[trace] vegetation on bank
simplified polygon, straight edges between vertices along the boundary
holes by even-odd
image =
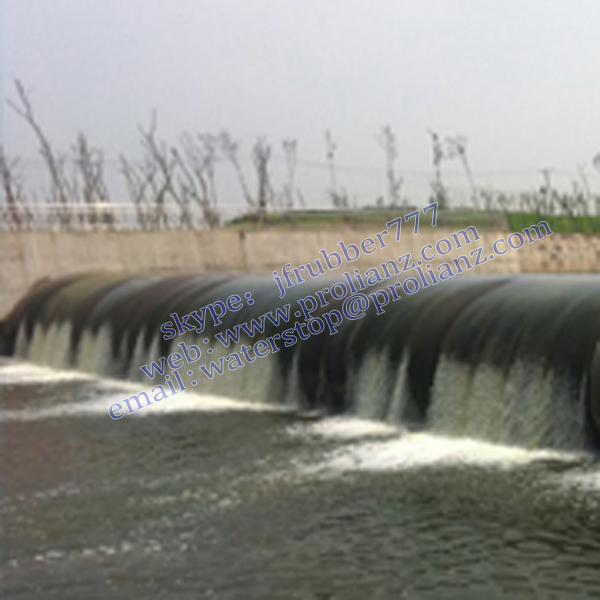
[[[507,216],[508,225],[511,231],[519,231],[528,226],[541,220],[546,221],[554,233],[600,233],[600,217],[592,216],[568,216],[540,215],[533,213],[508,213]]]
[[[590,216],[560,216],[527,212],[472,211],[468,209],[438,210],[437,226],[445,228],[459,228],[474,226],[479,230],[519,231],[545,220],[554,233],[600,233],[600,217]],[[371,225],[378,226],[415,210],[413,207],[394,209],[368,209],[352,211],[292,211],[262,215],[250,213],[226,222],[226,227],[248,230],[263,228],[317,228],[356,227]],[[425,219],[420,223],[420,227],[431,227],[430,219]]]
[[[556,232],[599,232],[600,216],[600,194],[596,193],[582,165],[568,192],[559,191],[553,181],[551,169],[541,169],[541,187],[520,192],[506,192],[480,187],[472,171],[467,151],[467,139],[461,136],[444,136],[429,130],[432,161],[430,175],[424,175],[430,188],[418,199],[406,195],[397,165],[398,153],[396,134],[390,126],[383,126],[375,137],[383,157],[379,197],[361,198],[372,206],[358,208],[356,195],[342,185],[347,173],[358,169],[339,166],[336,161],[338,146],[330,130],[325,132],[325,157],[320,161],[298,159],[298,140],[288,138],[281,141],[282,154],[263,137],[258,138],[248,154],[228,132],[183,134],[175,144],[160,139],[155,114],[148,126],[139,129],[141,155],[136,159],[118,156],[118,173],[126,190],[118,193],[123,202],[117,202],[106,177],[106,163],[103,152],[91,144],[82,132],[68,150],[56,149],[40,123],[24,86],[16,81],[16,98],[8,102],[14,113],[26,123],[37,142],[47,181],[42,192],[26,188],[22,163],[15,157],[10,157],[0,143],[0,230],[50,229],[55,230],[124,229],[128,230],[195,229],[234,227],[242,229],[268,227],[327,227],[380,225],[433,202],[438,204],[438,223],[440,227],[462,228],[472,225],[482,229],[517,230],[545,219]],[[297,180],[298,164],[320,168],[328,180],[325,196],[329,210],[310,209]],[[245,215],[234,219],[227,219],[229,209],[239,210],[240,204],[232,205],[230,190],[227,203],[222,203],[218,183],[225,168],[227,177],[237,180]],[[469,205],[458,208],[456,194],[448,187],[443,166],[450,161],[458,161],[468,194],[461,199]],[[272,157],[280,159],[279,177],[272,176]],[[593,161],[594,167],[600,171],[599,153]]]
[[[278,213],[269,213],[265,214],[249,213],[226,222],[226,226],[241,229],[268,228],[272,227],[285,228],[330,228],[344,226],[354,227],[373,224],[378,227],[382,224],[419,209],[409,206],[392,209],[370,208],[351,211],[347,210],[321,210],[289,211]],[[492,211],[478,212],[471,209],[455,209],[451,210],[438,210],[437,223],[438,227],[474,226],[478,228],[498,229],[503,230],[507,227],[505,216],[501,213]],[[431,219],[421,219],[419,227],[431,227]]]

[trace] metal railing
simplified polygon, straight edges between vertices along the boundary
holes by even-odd
[[[151,230],[179,229],[202,230],[217,226],[221,223],[244,213],[246,209],[242,206],[224,206],[217,209],[207,223],[206,212],[192,206],[185,207],[169,204],[161,205],[137,205],[130,203],[121,203],[104,202],[89,204],[62,204],[56,203],[5,205],[0,205],[0,231],[47,230],[55,231],[66,230]]]

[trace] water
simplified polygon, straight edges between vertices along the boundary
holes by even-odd
[[[158,332],[173,310],[183,315],[216,299],[249,290],[254,300],[222,320],[227,329],[281,305],[268,278],[82,276],[46,283],[33,290],[0,325],[0,352],[13,356],[0,362],[0,553],[2,598],[240,598],[361,599],[577,598],[600,597],[600,470],[597,459],[600,440],[600,277],[485,277],[445,282],[386,306],[386,313],[344,322],[335,336],[318,335],[212,380],[200,375],[195,362],[179,370],[188,389],[112,421],[107,408],[166,379],[166,374],[149,383],[138,367],[177,350],[182,340],[216,361],[239,348],[224,348],[214,341],[216,326],[167,341]],[[269,326],[253,343],[290,326]],[[318,281],[300,291],[305,295],[326,284]]]
[[[503,446],[470,439],[406,432],[398,425],[349,417],[315,419],[272,405],[240,402],[186,392],[114,422],[106,416],[108,405],[132,390],[132,384],[71,371],[60,371],[7,359],[0,365],[0,532],[1,597],[22,599],[143,598],[194,599],[393,599],[600,598],[600,471],[593,456],[585,453]]]

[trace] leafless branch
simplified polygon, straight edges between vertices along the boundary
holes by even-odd
[[[243,196],[249,207],[256,208],[256,204],[250,192],[239,162],[239,144],[233,141],[229,133],[224,130],[219,136],[219,144],[222,151],[231,164],[235,172],[242,190]]]
[[[388,191],[388,204],[391,206],[398,206],[400,201],[400,192],[403,181],[403,177],[396,177],[395,170],[395,163],[397,156],[396,137],[390,125],[388,125],[382,128],[377,139],[385,153],[386,159],[386,175]]]
[[[294,207],[295,189],[295,175],[297,163],[297,150],[298,144],[297,140],[291,139],[285,139],[282,143],[285,156],[287,171],[287,180],[283,191],[284,205],[287,209],[291,209]]]
[[[19,230],[33,225],[33,216],[26,204],[24,198],[22,182],[17,173],[19,163],[17,159],[10,160],[5,153],[4,148],[0,145],[0,183],[4,194],[5,214],[5,219],[9,229],[14,229]]]
[[[265,213],[273,195],[272,192],[268,167],[271,155],[271,148],[263,137],[257,139],[252,151],[252,157],[257,177],[257,202],[259,213]]]
[[[9,106],[27,123],[34,133],[40,146],[40,153],[47,167],[51,182],[51,202],[60,204],[64,208],[59,213],[59,220],[62,225],[68,225],[71,219],[67,207],[69,202],[68,181],[64,171],[65,159],[56,154],[37,120],[28,95],[23,85],[19,80],[15,80],[18,102],[8,100]]]

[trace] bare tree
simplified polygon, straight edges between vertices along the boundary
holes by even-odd
[[[144,169],[147,175],[146,179],[152,191],[153,201],[153,212],[152,219],[154,227],[169,226],[169,218],[165,206],[170,195],[180,205],[180,200],[174,192],[172,182],[174,165],[168,148],[165,143],[157,140],[156,135],[157,124],[156,113],[153,113],[150,124],[147,129],[139,128],[142,146],[145,152]],[[182,218],[185,223],[186,217],[183,213]]]
[[[216,206],[216,189],[214,183],[214,163],[216,159],[216,152],[211,142],[207,143],[210,137],[201,135],[194,137],[186,134],[182,137],[183,157],[175,150],[175,156],[180,170],[179,185],[183,194],[191,199],[201,210],[204,222],[211,228],[218,226],[220,219]]]
[[[199,134],[198,137],[204,149],[204,162],[203,160],[204,169],[208,183],[209,197],[213,207],[216,211],[218,201],[215,180],[215,168],[218,157],[218,140],[217,136],[210,134]]]
[[[554,213],[554,204],[553,200],[555,196],[552,185],[551,176],[553,170],[545,168],[540,171],[542,176],[543,182],[540,188],[540,202],[538,206],[538,213],[540,207],[547,213]]]
[[[150,127],[146,130],[141,129],[142,144],[145,151],[145,157],[143,169],[147,186],[151,191],[152,203],[154,207],[153,225],[157,227],[170,225],[167,209],[170,199],[179,209],[179,226],[185,228],[194,228],[193,205],[198,205],[206,222],[213,227],[218,221],[218,216],[211,202],[205,176],[207,168],[205,158],[196,164],[199,159],[199,147],[194,145],[190,136],[185,137],[187,155],[157,139],[156,132],[156,120],[154,116]],[[208,167],[212,177],[212,162]],[[186,159],[191,162],[191,166],[186,165]]]
[[[256,173],[257,187],[256,198],[251,194],[239,161],[239,144],[233,141],[228,132],[224,131],[219,136],[220,148],[233,167],[239,182],[245,201],[251,208],[256,209],[260,215],[265,216],[268,205],[272,203],[274,195],[270,179],[269,164],[271,157],[271,148],[264,137],[257,138],[251,152],[251,158]]]
[[[5,211],[5,220],[9,229],[22,229],[32,224],[33,216],[25,203],[22,182],[17,173],[19,163],[17,159],[9,159],[5,153],[4,148],[0,145],[0,184],[2,188],[4,196]]]
[[[283,194],[284,198],[284,204],[287,209],[291,209],[294,207],[295,191],[295,175],[297,163],[297,140],[289,139],[285,139],[282,143],[285,156],[287,171],[287,180],[285,185]]]
[[[591,188],[587,174],[584,165],[578,165],[578,172],[583,190],[583,194],[585,201],[585,215],[589,214],[590,210],[590,206],[592,201],[592,193]]]
[[[480,208],[479,204],[478,193],[474,181],[467,155],[466,146],[467,148],[467,139],[463,136],[458,136],[454,137],[447,137],[446,142],[447,150],[445,158],[451,158],[458,157],[462,164],[471,192],[471,198],[473,205],[476,210]]]
[[[530,212],[540,214],[545,211],[545,192],[541,191],[531,191],[527,192],[523,192],[519,194],[519,206],[521,211]]]
[[[249,207],[255,208],[256,204],[250,192],[239,162],[239,144],[233,140],[228,132],[224,131],[219,135],[219,144],[222,151],[231,164],[238,179],[245,200]]]
[[[335,208],[347,208],[349,204],[348,194],[344,188],[339,189],[337,180],[335,164],[335,154],[337,150],[337,146],[334,142],[330,131],[328,129],[325,133],[326,155],[330,178],[330,187],[328,191],[332,203]]]
[[[58,211],[59,223],[67,226],[71,220],[68,209],[69,199],[69,184],[65,172],[65,158],[55,152],[37,120],[28,95],[23,85],[19,80],[15,80],[15,84],[18,98],[16,102],[9,100],[7,104],[27,123],[34,133],[38,141],[41,155],[49,172],[51,184],[50,202],[59,205],[63,209]]]
[[[175,168],[173,177],[179,199],[182,223],[189,227],[193,227],[194,222],[192,212],[192,206],[197,205],[200,209],[206,222],[212,227],[212,208],[209,201],[206,196],[206,185],[198,186],[197,181],[193,173],[188,167],[184,159],[178,150],[174,148],[172,151],[172,155],[175,162],[174,167]]]
[[[257,181],[257,205],[259,213],[264,215],[271,201],[273,196],[268,167],[271,156],[271,148],[264,137],[259,137],[255,143],[252,152],[252,159],[256,171]]]
[[[572,182],[572,194],[571,198],[572,212],[577,215],[582,216],[586,216],[589,214],[588,205],[589,207],[587,191],[580,181],[574,179]]]
[[[129,196],[136,208],[136,216],[138,226],[145,230],[150,228],[151,224],[147,212],[148,203],[147,198],[147,194],[149,187],[148,178],[142,167],[131,162],[122,155],[120,157],[121,171],[124,176]]]
[[[515,197],[509,194],[488,189],[481,189],[479,192],[479,196],[483,203],[484,210],[489,212],[496,211],[507,213],[515,203]]]
[[[80,201],[87,208],[83,220],[93,225],[102,223],[112,227],[114,223],[114,218],[109,208],[109,195],[104,176],[104,158],[102,152],[98,149],[90,146],[84,133],[79,133],[76,142],[72,148],[73,162],[75,170],[73,182],[71,186],[71,199]]]
[[[154,116],[148,129],[139,129],[144,153],[142,161],[134,164],[121,155],[121,169],[126,181],[129,194],[136,207],[138,223],[143,229],[168,227],[170,223],[167,210],[170,201],[179,208],[178,227],[189,228],[195,227],[197,210],[202,216],[202,221],[212,228],[219,224],[220,216],[216,208],[216,187],[214,183],[214,164],[216,160],[216,140],[215,136],[184,134],[181,139],[182,151],[158,140],[156,133],[156,120]]]
[[[337,146],[334,142],[331,133],[328,129],[325,133],[326,157],[327,162],[329,171],[330,181],[330,193],[337,193],[337,181],[335,167],[335,154],[337,150]]]
[[[448,196],[442,177],[441,165],[444,158],[444,150],[443,145],[439,136],[436,132],[429,130],[432,141],[432,159],[434,170],[434,179],[431,183],[433,201],[438,202],[439,208],[448,208]]]
[[[593,165],[596,170],[600,171],[600,153],[597,153],[592,160]],[[595,214],[600,217],[600,194],[595,196]]]
[[[298,199],[300,207],[305,208],[307,206],[305,198],[301,190],[302,189],[297,189],[296,192]]]
[[[386,160],[386,173],[387,185],[388,205],[394,207],[398,206],[400,201],[400,191],[403,181],[402,177],[396,177],[395,170],[395,163],[397,156],[396,137],[391,127],[389,125],[382,127],[377,139],[378,142],[385,152]]]

